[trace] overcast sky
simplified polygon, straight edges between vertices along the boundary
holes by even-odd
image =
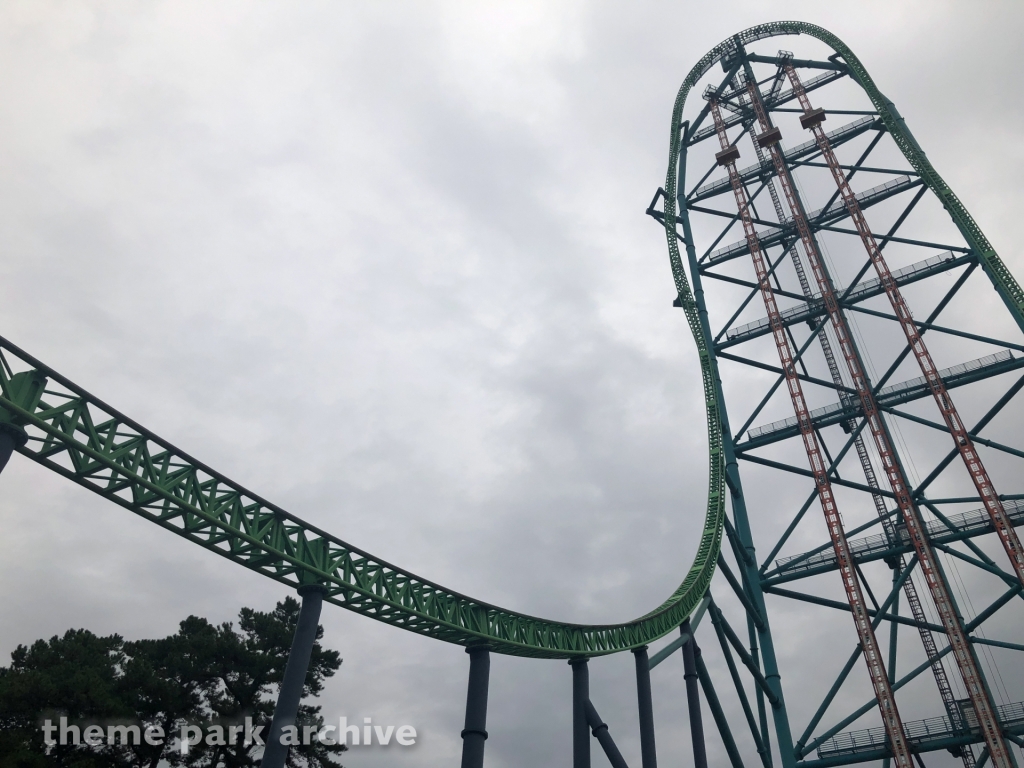
[[[1019,52],[1024,10],[1014,2],[295,3],[48,3],[35,0],[0,4],[0,334],[194,456],[301,517],[375,554],[458,591],[513,609],[569,621],[613,622],[644,614],[676,587],[690,562],[704,509],[706,463],[703,400],[692,340],[674,299],[663,234],[643,212],[665,175],[671,109],[680,82],[700,56],[728,35],[759,22],[793,18],[821,24],[846,40],[906,118],[932,160],[1018,275],[1024,275],[1019,229],[1024,115]],[[0,654],[75,626],[135,638],[168,635],[190,613],[226,622],[244,605],[269,610],[287,589],[183,541],[16,455],[0,479]],[[346,659],[322,698],[325,714],[418,727],[416,748],[352,752],[348,766],[447,766],[458,760],[468,663],[462,649],[406,633],[328,605],[325,641]],[[570,759],[571,672],[563,662],[492,659],[488,766],[567,765]],[[797,733],[815,705],[800,689],[833,674],[854,646],[847,617],[778,602],[774,620]],[[626,654],[592,663],[592,697],[630,761],[639,764],[631,655]],[[671,660],[654,673],[659,752],[665,766],[689,765],[681,660]],[[1024,698],[1020,674],[1007,677],[1013,701]],[[845,703],[861,704],[866,688],[854,686]]]

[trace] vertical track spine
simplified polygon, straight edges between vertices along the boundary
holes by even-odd
[[[711,100],[711,110],[722,149],[720,162],[726,167],[758,279],[760,290],[770,321],[776,346],[827,525],[871,680],[883,721],[899,768],[912,768],[912,757],[856,572],[827,470],[795,367],[792,350],[785,332],[785,327],[769,282],[768,272],[750,213],[745,191],[736,169],[735,158],[727,159],[731,148],[717,101]]]

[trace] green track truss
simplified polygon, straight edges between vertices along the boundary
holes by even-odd
[[[676,629],[694,610],[708,589],[720,548],[724,513],[720,490],[714,486],[695,560],[681,585],[663,604],[636,620],[614,625],[582,625],[546,620],[499,608],[447,589],[375,557],[282,510],[174,447],[0,337],[0,427],[16,434],[21,454],[176,534],[277,581],[296,587],[314,582],[327,586],[327,601],[404,629],[460,645],[484,643],[503,654],[542,658],[567,658],[604,655],[642,646]],[[712,466],[713,483],[721,476],[716,465]]]

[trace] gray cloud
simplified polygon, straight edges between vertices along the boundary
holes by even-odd
[[[824,8],[818,3],[564,3],[556,4],[93,4],[10,3],[0,10],[0,105],[0,277],[2,334],[193,455],[300,516],[376,554],[457,590],[518,610],[575,621],[620,621],[650,610],[674,588],[692,557],[705,494],[703,397],[685,320],[674,310],[663,235],[642,212],[664,178],[671,104],[682,77],[706,50],[741,27],[776,18],[803,18],[831,29],[851,45],[906,117],[929,155],[1019,276],[1024,268],[1017,244],[1017,178],[1022,170],[1017,44],[1024,20],[1015,3],[870,3]],[[169,633],[189,612],[228,621],[242,604],[267,609],[286,590],[182,541],[15,456],[0,480],[2,651],[76,625],[138,638]],[[353,754],[351,765],[445,765],[457,760],[467,664],[461,649],[407,634],[340,610],[327,610],[327,640],[346,660],[322,698],[325,711],[416,725],[424,736],[416,750]],[[564,663],[497,658],[492,663],[489,766],[564,764],[570,759],[570,674]],[[795,724],[807,722],[817,692],[854,646],[845,618],[776,601],[770,606]],[[631,656],[592,663],[594,699],[630,761],[639,760]],[[654,684],[663,764],[690,764],[680,663],[660,666]],[[761,549],[807,490],[777,487],[753,519]],[[866,681],[855,680],[834,711],[867,700]],[[741,400],[750,378],[730,381],[730,404]],[[906,691],[907,708],[915,710],[931,691]],[[1002,664],[1016,701],[1024,681]],[[725,673],[707,635],[709,664]],[[822,531],[812,528],[800,541],[817,545]]]

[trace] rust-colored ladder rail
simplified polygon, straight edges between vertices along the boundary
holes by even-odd
[[[735,164],[740,152],[729,141],[717,101],[712,99],[711,110],[722,149],[716,156],[719,163],[727,169],[756,274],[791,399],[840,571],[871,681],[898,768],[912,768],[912,756],[866,605],[820,446],[795,366],[793,352],[769,280],[769,275],[750,213],[748,200]]]
[[[1013,768],[1013,762],[1001,731],[995,709],[972,648],[959,619],[919,514],[911,499],[909,486],[889,442],[873,396],[862,370],[836,299],[822,274],[823,299],[837,334],[846,333],[849,354],[841,341],[862,406],[913,545],[962,676],[995,768]],[[1024,557],[1014,529],[1009,523],[994,488],[947,391],[862,211],[821,126],[825,111],[813,109],[792,64],[786,61],[785,69],[804,112],[800,123],[812,131],[873,265],[948,427],[953,436],[983,502],[1020,578],[1024,584]],[[800,217],[808,239],[811,235],[805,218]],[[778,156],[778,149],[773,147],[773,157]]]

